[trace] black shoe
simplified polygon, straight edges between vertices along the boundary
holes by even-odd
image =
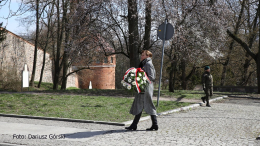
[[[145,129],[148,131],[158,130],[158,125],[152,125],[151,128]]]
[[[208,104],[205,106],[210,107],[212,107]]]
[[[134,130],[134,131],[137,129],[137,125],[132,125],[128,127],[125,127],[125,129],[130,130]]]
[[[142,111],[140,114],[136,115],[134,119],[132,124],[128,127],[125,127],[125,129],[130,130],[136,130],[137,129],[137,125],[139,121],[142,114]]]
[[[151,115],[152,124],[151,128],[146,129],[147,131],[158,130],[158,127],[156,115]]]
[[[205,103],[205,97],[200,98],[202,99],[203,103]]]

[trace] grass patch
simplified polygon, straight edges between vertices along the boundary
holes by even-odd
[[[30,87],[30,91],[36,91],[42,93],[52,93],[50,94],[20,94],[13,92],[13,94],[0,94],[0,113],[8,114],[29,115],[36,116],[55,117],[64,118],[81,119],[99,121],[123,122],[125,121],[132,120],[134,116],[132,116],[129,112],[134,98],[126,98],[129,97],[134,97],[134,94],[127,91],[123,89],[113,90],[105,89],[87,89],[69,88],[66,90],[52,90],[54,84],[50,83],[42,83],[40,89],[35,87]],[[161,97],[167,98],[188,99],[199,99],[205,95],[203,91],[181,90],[177,90],[173,93],[166,90],[161,90]],[[159,106],[157,109],[158,113],[189,105],[191,103],[185,103],[174,101],[164,101],[160,100]],[[221,96],[227,94],[220,92],[216,92],[212,98]],[[153,95],[157,97],[158,92],[159,91],[155,90]],[[37,86],[39,82],[35,82],[35,86]],[[157,105],[156,101],[154,101],[154,105]],[[142,116],[147,116],[147,114],[143,114]]]
[[[67,118],[80,119],[100,121],[122,122],[132,120],[133,116],[129,114],[129,111],[133,101],[133,99],[127,98],[112,97],[96,96],[72,95],[48,95],[44,94],[40,95],[22,94],[0,94],[0,113],[9,114],[27,115],[52,117]],[[158,107],[157,111],[158,113],[180,107],[185,106],[190,104],[172,101],[160,101],[159,109]],[[144,113],[143,116],[147,116]]]
[[[38,83],[40,82],[36,81],[34,83],[34,87],[30,87],[32,86],[28,87],[30,88],[30,91],[49,91],[53,90],[53,83],[41,82],[41,85],[39,89],[38,87]],[[62,87],[59,85],[58,88],[59,89]]]
[[[124,89],[81,89],[73,87],[68,88],[65,90],[52,90],[52,84],[48,83],[44,83],[41,88],[45,88],[44,90],[40,90],[36,88],[34,89],[36,90],[29,90],[32,91],[42,92],[51,93],[58,93],[75,94],[93,96],[110,96],[115,97],[113,96],[128,97],[134,97],[135,93],[132,93]],[[160,95],[161,93],[160,97],[171,98],[177,98],[182,99],[180,98],[193,99],[199,99],[204,96],[205,96],[205,93],[203,91],[183,90],[175,90],[175,92],[170,92],[167,90],[161,90]],[[211,97],[213,98],[228,94],[229,93],[219,92],[214,92],[214,95]],[[158,97],[158,90],[154,90],[154,96]],[[244,93],[238,93],[241,94],[246,94]]]

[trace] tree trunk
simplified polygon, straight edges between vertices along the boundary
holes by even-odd
[[[169,75],[169,92],[174,92],[174,88],[176,76],[177,69],[176,71],[177,65],[177,59],[176,54],[174,54],[173,61],[171,63]]]
[[[56,56],[54,60],[55,61],[54,65],[55,63],[54,68],[55,68],[54,71],[54,77],[53,90],[57,90],[58,89],[59,73],[60,68],[59,70],[60,54],[60,43],[61,45],[60,40],[61,31],[60,24],[60,13],[59,4],[59,0],[57,0],[57,6],[56,4],[57,12],[57,43],[56,45],[57,49],[55,53],[56,53]]]
[[[174,92],[174,90],[173,77],[174,71],[173,66],[173,62],[171,62],[171,65],[169,75],[169,92]]]
[[[60,7],[59,0],[57,0],[57,7],[56,5],[57,9],[57,47],[55,63],[55,67],[54,80],[53,89],[56,90],[58,89],[59,79],[61,67],[60,64],[60,57],[62,41],[63,37],[64,23],[64,17],[62,17],[62,22],[60,22]],[[64,0],[62,1],[64,4]],[[64,11],[63,14],[64,16]]]
[[[40,78],[38,85],[38,89],[39,88],[41,87],[42,77],[43,79],[43,74],[45,66],[46,52],[49,41],[50,26],[51,19],[51,17],[52,19],[51,14],[48,19],[47,26],[47,35],[46,33],[47,38],[44,49],[43,63],[42,66]],[[53,11],[53,8],[54,4],[53,4],[52,9]]]
[[[223,64],[223,69],[221,78],[221,82],[220,86],[224,86],[225,84],[226,74],[227,68],[227,64],[225,64],[227,63]]]
[[[181,69],[182,73],[181,80],[182,84],[181,85],[183,90],[186,90],[187,89],[186,74],[186,61],[183,59],[182,58],[181,65]]]
[[[258,84],[258,94],[260,94],[260,38],[259,40],[260,36],[260,24],[257,25],[259,26],[258,31],[259,36],[258,39],[259,41],[258,46],[259,44],[258,49],[258,53],[257,56],[258,54],[257,59],[257,78],[258,82],[257,80]],[[258,20],[260,21],[260,3],[259,1],[258,8],[258,18],[259,16]]]
[[[243,71],[243,73],[241,83],[242,86],[246,86],[248,83],[248,76],[249,78],[248,74],[248,70],[250,65],[251,59],[250,61],[248,53],[246,53],[246,57],[245,62],[243,68],[244,66]]]
[[[145,28],[144,43],[144,50],[149,50],[150,48],[151,42],[150,44],[151,40],[150,42],[151,27],[151,13],[152,5],[151,0],[146,0],[146,7],[145,11],[146,15],[145,18],[146,25],[145,23]]]
[[[61,90],[65,90],[66,89],[67,81],[67,77],[68,65],[69,67],[68,62],[68,53],[66,52],[64,52],[63,59],[64,57],[63,66],[63,70],[62,83]]]
[[[69,65],[69,61],[67,60],[69,60],[68,51],[69,47],[68,45],[69,37],[70,29],[71,28],[65,27],[65,47],[63,55],[63,70],[62,81],[61,90],[65,90],[67,85],[67,76],[68,78],[67,74]],[[70,23],[68,22],[67,13],[68,2],[67,1],[64,5],[63,9],[64,15],[63,13],[64,23],[66,24]]]
[[[38,44],[39,28],[39,0],[36,0],[36,35],[35,42],[34,57],[33,66],[31,79],[30,83],[33,88],[34,86],[34,82],[36,69],[37,57]]]
[[[40,88],[42,80],[44,70],[45,64],[45,60],[46,56],[45,58],[46,54],[46,47],[44,50],[43,58],[43,62],[41,71],[40,78],[38,85],[38,88]],[[46,43],[46,45],[47,45],[47,44]]]
[[[175,61],[173,62],[171,62],[171,68],[169,74],[169,92],[174,92],[175,79],[176,75],[176,70],[177,62]]]
[[[139,40],[138,23],[138,19],[137,4],[137,0],[128,0],[128,17],[129,39],[129,50],[130,66],[133,67],[138,67],[139,65],[140,60],[139,59],[139,50],[138,46]]]

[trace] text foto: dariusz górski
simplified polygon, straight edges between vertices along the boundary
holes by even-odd
[[[65,139],[65,135],[61,134],[50,134],[48,135],[34,134],[23,135],[19,134],[13,134],[13,139]]]

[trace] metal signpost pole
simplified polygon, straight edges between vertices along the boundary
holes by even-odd
[[[164,24],[164,28],[163,32],[164,30],[163,37],[163,47],[162,51],[161,66],[160,71],[159,86],[158,91],[157,104],[157,108],[159,106],[159,102],[160,92],[161,85],[162,71],[163,65],[164,51],[165,38],[166,32],[167,26],[166,28],[167,24],[167,19],[166,18]]]

